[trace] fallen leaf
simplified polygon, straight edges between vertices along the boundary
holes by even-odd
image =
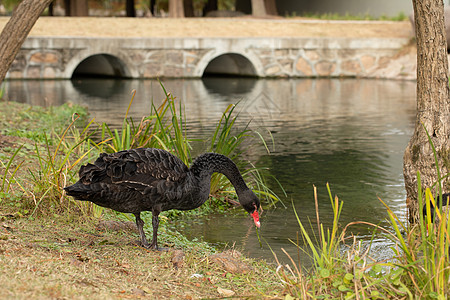
[[[181,268],[183,265],[184,261],[184,257],[185,255],[183,251],[179,250],[175,250],[173,253],[172,258],[172,260],[171,260],[175,269]]]
[[[220,295],[226,297],[230,297],[235,295],[235,292],[231,290],[225,289],[221,289],[223,288],[218,287],[217,290]]]
[[[145,296],[146,292],[142,289],[138,288],[134,288],[131,290],[132,294],[140,296]]]

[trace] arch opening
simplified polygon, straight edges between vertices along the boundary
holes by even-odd
[[[106,54],[97,54],[88,57],[79,63],[72,74],[72,78],[77,78],[81,77],[88,78],[130,78],[131,76],[129,71],[123,61],[116,57],[112,55]]]
[[[257,77],[257,73],[255,68],[251,62],[247,58],[242,55],[233,53],[229,53],[227,54],[223,54],[211,60],[205,69],[203,73],[203,77],[227,76],[240,77]]]

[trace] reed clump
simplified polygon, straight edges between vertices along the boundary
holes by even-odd
[[[317,201],[317,195],[315,187],[316,216],[318,237],[309,233],[294,209],[298,222],[302,242],[292,242],[301,250],[309,255],[314,265],[310,270],[303,269],[300,262],[295,263],[293,258],[285,251],[292,264],[283,265],[278,262],[276,274],[285,288],[286,299],[298,298],[305,299],[450,299],[450,236],[449,209],[440,209],[429,187],[423,192],[418,172],[418,198],[419,208],[425,207],[426,215],[421,208],[418,212],[418,223],[407,227],[382,199],[378,199],[384,204],[388,215],[389,228],[384,228],[378,225],[365,222],[353,222],[339,229],[339,219],[343,204],[337,197],[333,198],[329,186],[327,188],[333,211],[333,223],[331,228],[325,229],[320,222]],[[373,240],[364,242],[353,236],[347,236],[348,229],[355,224],[371,225],[375,233],[380,234],[392,242],[391,248],[393,255],[390,259],[382,261],[375,260],[369,255]],[[448,176],[441,176],[440,169],[436,166],[438,179],[435,185],[436,189],[435,194],[442,199],[442,179]],[[436,215],[433,220],[430,211],[431,206],[436,207]],[[437,155],[430,136],[429,141],[433,149],[437,166]]]
[[[87,162],[91,162],[102,152],[114,152],[132,148],[147,147],[161,148],[173,153],[189,166],[192,162],[191,151],[191,140],[188,136],[187,122],[181,101],[178,101],[160,84],[166,96],[161,105],[150,104],[150,114],[143,116],[137,123],[129,114],[136,91],[133,92],[128,108],[123,119],[121,128],[112,128],[108,123],[97,123],[95,119],[88,121],[84,110],[80,108],[76,111],[70,110],[71,115],[61,114],[71,121],[66,127],[56,131],[44,131],[42,135],[34,138],[34,145],[27,145],[27,154],[22,154],[23,146],[19,146],[11,155],[1,156],[0,193],[27,203],[24,213],[33,216],[39,213],[53,212],[70,215],[77,211],[86,216],[98,217],[103,213],[103,209],[90,202],[79,202],[65,196],[63,187],[77,180],[79,167]],[[209,149],[204,150],[225,154],[236,160],[240,152],[240,144],[246,139],[257,137],[267,146],[261,136],[250,130],[247,126],[242,130],[235,128],[237,116],[233,115],[235,106],[231,105],[224,112],[213,135]],[[280,200],[266,185],[263,171],[247,163],[247,171],[243,176],[255,187],[255,192],[267,200],[270,206]],[[234,198],[229,181],[214,178],[211,191],[214,201],[222,201],[221,193],[225,193],[228,198]],[[30,154],[33,165],[24,172],[23,161],[16,161],[21,156]],[[43,128],[53,128],[45,124]],[[218,206],[228,206],[225,202]],[[50,116],[49,120],[58,119]]]

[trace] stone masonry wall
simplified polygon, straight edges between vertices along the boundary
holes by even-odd
[[[411,79],[415,76],[415,53],[408,52],[399,59],[400,50],[408,44],[407,40],[386,41],[350,40],[290,39],[221,40],[213,39],[206,40],[202,39],[180,41],[180,39],[167,39],[146,41],[141,39],[137,40],[85,39],[39,38],[27,39],[6,76],[11,79],[47,79],[70,78],[76,66],[91,55],[105,54],[116,57],[128,71],[127,76],[135,78],[176,77],[200,77],[208,62],[220,55],[231,53],[242,55],[255,65],[257,76],[264,77],[369,77],[386,78],[401,77]]]
[[[414,58],[403,61],[404,65],[400,66],[388,74],[379,71],[387,66],[395,58],[398,51],[386,50],[360,49],[356,50],[350,49],[312,49],[308,50],[302,49],[259,49],[254,51],[260,57],[264,67],[264,74],[268,77],[375,77],[379,78],[384,77],[383,74],[388,77],[399,76],[410,77],[408,72],[415,72],[415,67]]]

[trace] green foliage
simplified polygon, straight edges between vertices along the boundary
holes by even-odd
[[[425,205],[427,213],[425,219],[422,209],[418,210],[419,214],[419,224],[415,224],[412,228],[405,228],[392,211],[388,208],[389,217],[395,233],[395,240],[398,245],[394,250],[397,262],[392,264],[397,268],[398,276],[395,278],[406,292],[420,298],[426,298],[447,299],[450,295],[450,290],[448,286],[448,279],[450,278],[449,255],[450,247],[449,243],[450,239],[449,235],[450,231],[449,211],[438,207],[429,187],[423,193],[419,171],[417,174],[418,194],[418,201],[419,209]],[[437,153],[431,138],[424,125],[423,126],[434,154],[437,177],[437,195],[442,198],[442,177],[439,168]],[[436,214],[434,223],[431,219],[430,206],[432,203],[435,208]]]
[[[238,166],[242,169],[244,161],[239,158],[243,155],[242,143],[257,140],[269,151],[267,144],[261,134],[249,128],[250,122],[245,125],[243,129],[237,129],[236,124],[239,114],[233,112],[238,105],[230,104],[223,113],[214,132],[210,141],[210,145],[208,151],[222,154],[227,156],[238,163]],[[253,191],[260,196],[266,199],[270,205],[274,205],[281,200],[268,186],[266,182],[266,175],[263,169],[259,169],[249,162],[246,164],[246,171],[242,173],[244,178],[248,183],[251,176],[256,189]],[[231,184],[223,174],[216,173],[212,175],[210,192],[215,198],[228,200],[230,194],[235,195],[234,191]],[[280,186],[284,194],[284,189]]]
[[[293,259],[285,252],[291,261],[291,265],[279,266],[276,273],[280,280],[285,283],[285,287],[291,297],[303,299],[383,299],[400,297],[406,294],[392,287],[390,278],[392,274],[386,266],[387,264],[374,261],[369,255],[370,245],[365,245],[354,236],[350,245],[346,244],[345,233],[348,226],[342,231],[339,227],[339,219],[343,204],[337,197],[333,197],[327,184],[328,192],[333,211],[333,223],[331,229],[325,229],[319,221],[319,212],[316,211],[319,236],[311,236],[303,223],[294,209],[300,229],[301,238],[307,249],[298,242],[292,242],[298,246],[299,251],[303,251],[310,256],[314,266],[311,270],[305,272],[300,263],[295,264]],[[317,205],[317,194],[315,189],[315,200]]]
[[[123,120],[120,131],[116,129],[112,130],[105,122],[101,126],[101,143],[97,144],[91,140],[91,141],[100,151],[115,152],[133,148],[148,147],[164,149],[174,154],[187,164],[191,161],[189,140],[186,135],[185,118],[180,103],[178,109],[175,103],[175,99],[171,94],[167,93],[163,86],[161,85],[165,93],[166,97],[162,104],[157,108],[152,102],[150,115],[142,118],[137,125],[128,114],[134,98],[135,90]]]
[[[4,170],[3,174],[1,178],[0,193],[5,193],[5,194],[9,193],[12,182],[13,184],[16,180],[15,175],[21,166],[23,162],[23,161],[19,163],[15,169],[11,172],[11,167],[14,160],[14,159],[20,151],[22,149],[23,145],[16,149],[16,150],[13,154],[8,160],[6,164],[1,160],[0,159],[0,163],[4,169]],[[8,180],[8,176],[9,174],[9,178]]]
[[[322,14],[307,12],[302,14],[302,17],[325,20],[354,20],[359,21],[357,20],[378,21],[404,21],[408,20],[408,16],[403,12],[401,12],[394,16],[390,16],[382,15],[377,17],[367,14],[362,14],[354,15],[347,13],[343,14],[335,13],[324,13]],[[292,17],[296,17],[296,14],[293,14]]]
[[[86,110],[79,106],[68,103],[59,106],[46,108],[42,107],[25,105],[14,102],[3,102],[5,110],[0,112],[0,126],[0,134],[19,137],[27,138],[37,143],[45,143],[48,137],[55,132],[60,132],[64,130],[68,119],[69,121],[75,113],[77,116],[76,125],[85,124],[87,115]],[[10,124],[1,124],[7,120]],[[47,141],[53,144],[53,138]],[[6,106],[13,108],[8,110]],[[14,123],[14,126],[9,125]]]
[[[39,212],[53,211],[65,213],[75,208],[87,216],[101,216],[103,209],[89,202],[81,202],[65,196],[63,187],[77,180],[77,171],[80,165],[95,159],[100,152],[114,152],[132,148],[145,147],[162,148],[172,153],[189,165],[191,164],[190,141],[187,136],[186,119],[181,102],[177,103],[172,95],[161,85],[166,97],[161,105],[157,107],[152,103],[150,114],[141,118],[139,123],[134,122],[129,113],[135,95],[134,91],[120,128],[112,130],[107,123],[97,124],[92,120],[86,124],[85,111],[80,108],[69,104],[48,109],[29,107],[13,117],[14,121],[27,119],[24,123],[25,132],[29,132],[36,144],[34,146],[26,145],[34,153],[36,168],[31,168],[28,173],[30,187],[25,192],[32,197],[27,200],[33,215]],[[209,150],[227,155],[237,161],[241,153],[241,144],[248,138],[260,138],[266,147],[261,135],[253,133],[247,126],[241,131],[234,129],[238,115],[233,114],[235,106],[230,106],[224,113],[212,138]],[[205,213],[216,209],[223,210],[235,195],[228,180],[215,175],[213,185],[217,191],[205,207]],[[255,192],[275,203],[280,199],[267,188],[262,171],[251,165],[243,175],[248,183],[250,175],[258,188]],[[10,182],[15,182],[13,177],[20,168],[20,164],[14,171],[11,166],[19,150],[12,157],[3,163],[5,170],[0,180],[2,191],[9,190]],[[56,127],[55,131],[46,130],[39,132],[43,124],[47,128]],[[62,128],[63,120],[72,120],[66,128]],[[38,131],[40,136],[33,133]]]
[[[430,202],[436,207],[436,203],[429,189],[426,189],[425,194],[427,217],[425,220],[421,208],[419,211],[420,223],[411,228],[405,229],[398,220],[394,213],[388,208],[390,220],[394,230],[397,247],[393,248],[397,262],[391,264],[396,273],[392,278],[397,287],[400,288],[410,295],[415,295],[419,298],[426,298],[447,299],[450,295],[450,290],[448,287],[448,279],[450,278],[449,257],[449,234],[450,230],[449,211],[445,212],[436,209],[437,215],[435,223],[431,223]],[[423,206],[422,191],[419,188],[419,207]],[[418,183],[420,187],[420,174],[418,174]],[[403,235],[406,229],[407,236]]]
[[[64,131],[60,137],[55,134],[49,139],[45,134],[45,141],[43,149],[37,143],[35,146],[35,154],[38,164],[38,168],[30,171],[31,180],[34,188],[32,193],[35,205],[32,215],[34,215],[40,207],[42,212],[51,209],[61,212],[70,212],[71,208],[77,207],[83,212],[91,215],[100,216],[102,209],[89,202],[79,202],[64,196],[63,187],[69,183],[67,179],[75,177],[75,169],[94,148],[87,148],[85,144],[89,137],[93,134],[89,129],[92,124],[92,122],[87,125],[80,133],[75,124],[80,117],[80,114],[73,114],[71,123]],[[72,133],[72,138],[67,137],[69,133]],[[73,139],[74,135],[78,139]],[[51,145],[56,143],[56,147]],[[71,163],[72,159],[76,161]]]
[[[389,217],[390,228],[386,229],[376,225],[365,222],[351,222],[341,232],[338,227],[342,203],[332,198],[330,190],[327,186],[334,214],[332,229],[325,231],[319,220],[319,213],[316,199],[316,210],[319,238],[310,235],[294,209],[298,221],[303,242],[308,247],[303,247],[299,242],[295,243],[300,250],[310,255],[314,265],[313,269],[306,274],[299,263],[298,267],[289,255],[292,265],[281,266],[277,267],[277,274],[284,284],[290,296],[306,299],[340,299],[448,299],[450,295],[450,289],[448,283],[450,277],[449,256],[450,227],[449,216],[450,210],[438,209],[430,189],[426,189],[423,194],[419,172],[418,175],[418,203],[421,209],[425,203],[427,213],[425,219],[422,209],[418,210],[420,222],[407,228],[388,206],[380,199],[385,206]],[[353,236],[351,245],[346,244],[346,229],[355,224],[362,224],[373,226],[374,230],[383,232],[395,245],[391,248],[394,254],[392,259],[383,262],[374,261],[368,254],[372,244],[371,240],[366,247]],[[441,183],[443,178],[439,170],[436,151],[429,135],[428,136],[434,154],[437,172],[437,196],[442,197]],[[436,210],[436,220],[432,223],[430,209],[432,203]]]
[[[216,127],[215,131],[211,139],[208,151],[223,154],[234,160],[241,154],[241,150],[238,148],[251,132],[248,128],[248,123],[244,128],[238,132],[234,132],[234,126],[239,115],[233,115],[233,112],[236,106],[231,103],[224,112]],[[212,177],[211,182],[211,194],[215,195],[222,189],[230,189],[231,185],[222,174],[215,173]]]

